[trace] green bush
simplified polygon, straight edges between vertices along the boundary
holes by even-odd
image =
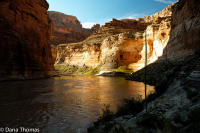
[[[113,70],[113,71],[118,72],[128,73],[132,73],[132,69],[131,71],[127,66],[119,66],[118,68],[114,69]]]

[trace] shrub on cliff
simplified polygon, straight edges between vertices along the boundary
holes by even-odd
[[[142,98],[141,97],[137,97],[137,98],[128,99],[124,99],[124,103],[123,105],[118,107],[118,109],[116,113],[116,116],[129,115],[134,115],[141,111],[143,108]]]

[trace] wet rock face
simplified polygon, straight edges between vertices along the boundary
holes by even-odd
[[[47,10],[49,6],[46,0],[2,0],[0,3],[0,61],[1,59],[0,66],[0,73],[1,77],[0,80],[9,79],[19,79],[36,78],[45,77],[53,74],[54,72],[53,62],[52,58],[50,45],[49,43],[51,34],[51,30],[52,24],[48,17]]]

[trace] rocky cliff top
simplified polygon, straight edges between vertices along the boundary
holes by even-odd
[[[106,24],[101,27],[98,24],[93,26],[92,29],[93,29],[97,30],[85,40],[82,42],[78,43],[79,45],[82,44],[92,44],[93,41],[96,44],[101,44],[101,43],[105,38],[110,36],[119,34],[124,33],[126,33],[126,37],[127,35],[131,38],[132,35],[139,35],[140,32],[141,36],[147,28],[147,27],[151,25],[159,27],[162,23],[167,23],[169,26],[170,27],[171,18],[170,18],[172,14],[172,6],[174,5],[170,5],[158,13],[146,17],[134,19],[126,19],[118,20],[114,18],[109,22],[105,23]],[[76,45],[76,43],[74,43],[70,45]]]
[[[96,24],[92,26],[91,30],[94,32],[98,31],[101,27],[100,24]]]
[[[53,32],[51,42],[51,44],[55,46],[60,44],[67,43],[72,43],[79,42],[84,40],[94,32],[99,28],[97,26],[96,29],[94,29],[95,27],[92,29],[87,29],[83,28],[81,23],[80,22],[75,16],[67,15],[63,13],[53,11],[49,11],[48,13],[51,20],[52,20],[53,24]]]
[[[167,19],[167,20],[171,18],[172,14],[172,7],[175,5],[173,4],[166,7],[166,8],[159,12],[152,15],[143,17],[142,18],[138,18],[135,20],[140,21],[144,21],[146,23],[155,24],[156,23],[160,23],[162,20]]]
[[[73,16],[58,12],[54,11],[48,11],[49,16],[52,21],[55,25],[60,26],[67,28],[73,28],[71,29],[81,30],[82,28],[82,26],[80,22],[77,18],[78,17]]]
[[[152,15],[140,18],[132,19],[126,19],[118,20],[114,18],[110,22],[106,23],[102,27],[98,32],[99,33],[105,33],[118,34],[124,32],[137,32],[146,30],[147,26],[154,24],[159,24],[164,20],[166,22],[170,22],[171,20],[172,10],[172,6],[174,5],[170,5],[161,11]]]
[[[143,22],[135,20],[130,19],[118,20],[113,18],[112,21],[109,22],[102,26],[98,32],[100,34],[117,34],[125,32],[134,32],[143,31],[147,26],[147,24]]]

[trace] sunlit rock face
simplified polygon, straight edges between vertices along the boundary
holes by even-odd
[[[142,57],[140,53],[141,50],[142,52],[143,42],[142,35],[138,34],[126,33],[122,33],[120,34],[111,36],[107,38],[102,42],[101,49],[101,56],[102,70],[107,70],[118,67],[119,66],[127,66],[130,64],[138,62]]]
[[[166,46],[169,39],[169,35],[171,27],[171,6],[168,6],[167,8],[160,12],[150,16],[133,20],[129,19],[119,20],[114,19],[103,26],[96,32],[88,38],[82,42],[74,44],[64,44],[58,46],[58,53],[57,64],[62,63],[66,64],[82,66],[95,67],[101,64],[101,70],[111,70],[114,68],[121,66],[126,66],[135,71],[136,71],[144,67],[145,53],[145,31],[147,35],[148,51],[148,63],[151,63],[155,61],[161,56],[163,55],[163,50]]]
[[[121,66],[127,66],[134,71],[136,71],[144,67],[145,55],[145,47],[144,43],[145,37],[145,33],[146,32],[147,37],[148,57],[148,64],[149,64],[155,61],[161,56],[163,55],[163,50],[166,46],[168,42],[170,27],[171,26],[165,23],[161,25],[163,26],[157,25],[153,25],[147,26],[146,31],[145,32],[141,32],[132,33],[126,34],[127,33],[122,33],[118,35],[112,36],[104,40],[101,46],[101,60],[103,63],[103,69],[116,68],[114,67]]]
[[[133,36],[130,34],[139,30],[136,28],[130,29],[130,26],[128,28],[126,24],[133,25],[135,24],[139,25],[143,25],[141,26],[144,30],[145,23],[139,24],[141,23],[134,21],[136,20],[123,20],[122,22],[118,20],[113,19],[111,22],[106,24],[108,26],[104,26],[99,30],[83,41],[78,43],[66,44],[59,45],[57,48],[58,51],[56,63],[59,64],[64,64],[82,66],[95,67],[99,65],[109,65],[110,60],[111,62],[110,64],[111,66],[107,68],[112,68],[117,66],[112,64],[112,63],[117,64],[116,60],[112,59],[116,57],[111,55],[114,53],[117,57],[117,54],[114,52],[119,52],[115,50],[111,51],[109,51],[110,47],[114,49],[115,49],[115,45],[117,48],[120,43],[118,42],[123,42],[125,38],[122,37],[124,36],[128,36],[128,35]],[[119,38],[121,39],[116,40],[112,40],[112,38],[118,38],[118,36],[123,36]],[[114,28],[117,27],[114,25],[119,24],[118,28]],[[116,45],[109,44],[112,43],[116,43]],[[109,57],[110,54],[113,58]],[[123,33],[127,34],[127,35],[123,35]],[[129,24],[129,22],[133,23]],[[111,38],[111,42],[109,38]],[[130,37],[125,37],[128,38]]]
[[[114,19],[110,22],[107,23],[98,30],[98,31],[78,45],[81,50],[84,47],[84,53],[79,52],[78,55],[82,58],[77,58],[81,63],[76,64],[74,59],[73,59],[79,50],[75,50],[69,51],[73,47],[78,46],[75,44],[70,44],[70,48],[63,49],[60,47],[58,54],[59,57],[62,57],[63,63],[70,64],[70,62],[74,62],[73,65],[83,65],[95,67],[99,64],[102,70],[109,70],[115,68],[119,66],[126,66],[134,71],[136,71],[144,67],[145,57],[145,34],[146,32],[148,55],[148,64],[152,63],[159,59],[175,59],[194,53],[195,49],[199,47],[200,37],[200,18],[199,6],[198,2],[194,1],[190,2],[182,0],[175,4],[169,6],[162,11],[150,16],[145,17],[134,20],[124,19],[126,20],[118,20]],[[62,50],[68,51],[68,55],[60,54]],[[95,50],[91,50],[95,46],[99,47]],[[89,62],[93,62],[92,64]]]
[[[152,63],[159,59],[160,60],[172,60],[189,55],[194,53],[195,49],[199,48],[200,38],[200,7],[199,0],[195,1],[180,0],[180,1],[176,3],[169,6],[160,12],[153,15],[135,19],[135,20],[130,19],[118,20],[114,19],[103,26],[97,31],[84,41],[77,44],[70,44],[70,46],[66,47],[67,45],[58,46],[58,54],[57,63],[71,64],[75,65],[93,67],[100,65],[102,70],[111,70],[114,68],[121,66],[126,66],[134,71],[136,71],[144,67],[145,57],[145,34],[146,32],[148,55],[148,64]]]
[[[147,48],[148,57],[147,62],[149,64],[155,62],[159,57],[166,57],[163,55],[163,51],[166,46],[167,46],[170,34],[171,27],[170,22],[170,20],[169,15],[168,17],[159,23],[153,23],[153,24],[148,26],[145,32],[146,32]],[[142,58],[137,63],[133,63],[129,65],[129,68],[134,69],[132,70],[136,71],[144,67],[145,57],[145,46],[144,44],[142,50],[140,54]],[[143,37],[145,40],[145,33],[143,33]],[[165,59],[167,58],[163,58]]]
[[[37,78],[49,76],[54,73],[53,63],[49,41],[50,41],[51,31],[52,24],[48,17],[47,11],[49,4],[44,0],[1,0],[0,3],[0,61],[0,80]]]
[[[99,45],[84,45],[76,43],[77,44],[63,44],[58,46],[57,49],[58,54],[56,62],[58,64],[62,64],[73,65],[81,67],[84,66],[93,67],[93,68],[97,67],[99,63],[100,49]]]

